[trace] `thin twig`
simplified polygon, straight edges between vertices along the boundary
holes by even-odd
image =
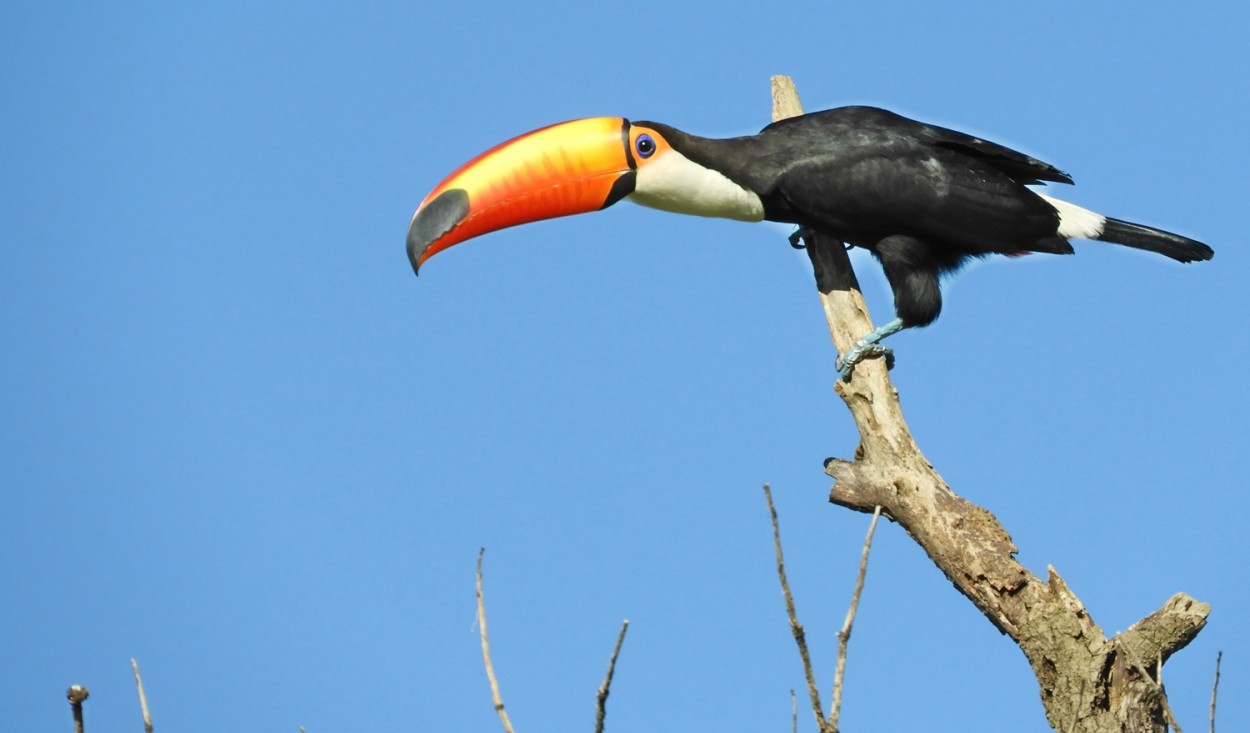
[[[792,705],[792,733],[797,733],[797,698],[793,689],[791,689],[790,693]]]
[[[499,690],[497,679],[494,672],[489,649],[486,618],[483,596],[482,569],[482,561],[485,549],[481,547],[477,561],[476,584],[477,613],[484,663],[490,686],[494,706],[506,733],[515,733],[507,714]]]
[[[1171,726],[1175,733],[1184,733],[1180,725],[1176,719],[1165,694],[1164,694],[1161,701],[1165,718],[1169,725]]]
[[[864,585],[872,541],[882,508],[877,505],[870,523],[862,549],[857,578],[851,602],[841,630],[837,633],[838,649],[829,723],[832,730],[837,731],[841,705],[843,697],[843,685],[848,646],[858,606]]]
[[[765,484],[764,489],[772,524],[777,564],[777,570],[784,597],[791,630],[799,650],[813,710],[820,731],[826,731],[826,724],[806,642],[804,629],[797,619],[794,601],[785,571],[778,519],[769,485]]]
[[[67,698],[72,708],[72,712],[75,729],[75,733],[84,733],[83,703],[89,696],[89,691],[86,687],[78,685],[73,685],[67,689]]]
[[[153,725],[147,700],[144,687],[137,662],[133,657],[131,662],[135,677],[142,716],[144,724],[145,733],[153,733]]]
[[[595,733],[602,733],[606,714],[606,702],[609,695],[610,686],[614,673],[614,668],[628,628],[629,622],[624,620],[613,651],[611,655],[606,675],[597,693],[597,707]]]
[[[1160,652],[1157,659],[1156,676],[1156,682],[1161,693],[1161,704],[1166,717],[1169,723],[1176,733],[1184,733],[1176,719],[1167,697],[1163,682],[1163,661],[1162,652]]]
[[[1159,692],[1160,704],[1165,722],[1177,733],[1184,733],[1171,707],[1163,685],[1163,668],[1162,653],[1157,656],[1157,662],[1155,678],[1155,684]],[[1150,679],[1149,671],[1141,665],[1134,665],[1143,679]]]
[[[1222,650],[1217,652],[1217,662],[1216,660],[1214,679],[1210,707],[1210,725],[1209,729],[1210,733],[1215,733],[1215,728],[1216,708],[1218,688],[1220,679],[1220,666],[1222,658]]]

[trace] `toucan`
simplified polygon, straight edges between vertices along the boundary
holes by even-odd
[[[1101,240],[1161,254],[1181,262],[1209,260],[1214,251],[1205,244],[1180,235],[1110,217],[1034,191],[1029,186],[1073,182],[1071,177],[1052,165],[990,141],[867,106],[850,106],[802,115],[771,123],[756,135],[719,139],[699,137],[658,122],[634,122],[618,117],[586,118],[545,127],[509,140],[472,159],[441,182],[417,208],[408,230],[407,251],[415,273],[436,252],[494,230],[533,221],[603,209],[623,199],[670,212],[747,221],[785,222],[870,251],[881,264],[893,293],[896,318],[859,339],[836,363],[845,379],[861,359],[890,354],[879,342],[902,329],[929,325],[939,316],[942,304],[940,280],[974,257],[1035,253],[1073,254],[1070,239]]]

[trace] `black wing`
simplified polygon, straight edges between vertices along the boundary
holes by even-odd
[[[758,136],[760,152],[767,151],[769,175],[765,201],[768,218],[816,226],[851,242],[869,247],[888,235],[904,234],[946,244],[970,252],[1013,252],[1030,249],[1055,235],[1058,224],[1057,212],[1024,185],[1040,180],[1067,181],[1066,175],[1044,163],[1001,146],[966,135],[916,122],[883,110],[853,106],[789,119],[770,125]],[[1059,243],[1046,241],[1047,250]]]
[[[831,131],[846,131],[851,128],[870,129],[906,136],[980,160],[1001,171],[1022,184],[1033,184],[1045,181],[1073,184],[1072,177],[1054,166],[1005,146],[957,131],[916,121],[883,109],[861,106],[853,106],[833,109],[778,121],[766,126],[761,134],[772,132],[790,133],[789,128],[827,129]]]

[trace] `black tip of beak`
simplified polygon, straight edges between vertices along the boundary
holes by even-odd
[[[422,256],[428,248],[467,217],[469,210],[469,195],[464,189],[449,189],[421,208],[412,219],[407,238],[407,253],[415,274],[418,274]]]
[[[409,259],[415,275],[419,275],[419,266],[420,256],[429,242],[422,243],[417,222],[418,214],[411,223],[407,238],[407,250]]]

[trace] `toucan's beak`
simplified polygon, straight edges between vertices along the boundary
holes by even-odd
[[[488,232],[528,222],[603,209],[634,191],[634,161],[629,152],[629,122],[622,118],[601,117],[579,120],[546,127],[505,142],[471,160],[438,185],[419,206],[410,224],[406,248],[415,273],[430,256],[453,245]]]

